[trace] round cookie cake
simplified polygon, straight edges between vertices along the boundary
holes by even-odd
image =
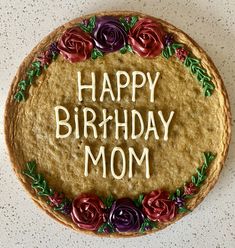
[[[13,81],[6,104],[5,119],[5,127],[6,141],[14,170],[22,183],[36,204],[52,217],[67,226],[87,233],[112,237],[141,235],[160,230],[177,220],[195,208],[213,187],[218,178],[227,154],[230,137],[230,114],[228,98],[221,78],[211,59],[189,36],[165,21],[139,13],[127,12],[105,12],[78,18],[58,28],[41,41],[23,61]]]

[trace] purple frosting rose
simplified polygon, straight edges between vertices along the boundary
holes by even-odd
[[[98,18],[97,18],[95,27],[92,34],[95,44],[96,48],[105,53],[117,51],[127,44],[127,34],[124,28],[120,22],[119,21],[119,20],[112,17],[106,16]]]
[[[131,199],[127,198],[122,198],[115,201],[112,206],[109,215],[109,221],[117,232],[131,232],[138,231],[144,221],[144,216],[140,209],[135,206]]]

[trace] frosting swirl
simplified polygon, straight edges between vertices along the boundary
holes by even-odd
[[[184,185],[184,195],[192,195],[196,193],[197,191],[197,187],[191,182]]]
[[[143,207],[143,211],[149,219],[153,221],[166,222],[171,220],[175,217],[177,212],[177,208],[175,202],[169,199],[169,193],[165,191],[157,190],[155,190],[146,195],[145,196],[142,203]]]
[[[120,22],[116,19],[113,17],[108,16],[104,16],[104,17],[97,18],[96,23],[96,25],[93,31],[93,36],[96,48],[103,52],[112,52],[116,51],[120,49],[127,44],[127,33],[126,33],[124,28]]]
[[[188,51],[183,48],[177,48],[176,50],[176,54],[175,52],[177,58],[181,61],[184,62],[184,61],[188,55],[190,53]]]
[[[58,42],[57,48],[58,48],[63,57],[73,63],[86,60],[86,59],[90,57],[92,49],[93,49],[93,43],[91,38],[88,34],[83,31],[78,27],[74,27],[66,30],[61,37]]]
[[[51,64],[52,59],[52,55],[50,51],[48,50],[43,52],[37,57],[37,61],[40,61],[42,67],[47,66],[49,66],[50,62]]]
[[[117,232],[129,232],[138,231],[144,221],[144,216],[140,209],[135,206],[131,199],[127,198],[122,198],[117,200],[113,203],[113,204],[110,211],[109,217],[109,221]]]
[[[82,229],[95,231],[104,223],[106,218],[105,213],[105,206],[101,200],[100,201],[99,197],[93,194],[82,194],[75,198],[72,204],[72,209],[71,216],[73,221],[78,227]]]
[[[162,28],[161,25],[148,18],[144,18],[140,20],[130,29],[128,36],[128,41],[132,48],[136,53],[142,57],[151,58],[155,57],[155,56],[159,55],[164,47],[164,33]]]

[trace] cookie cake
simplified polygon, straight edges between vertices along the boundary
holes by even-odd
[[[78,18],[59,27],[42,40],[30,53],[21,64],[11,85],[5,111],[5,136],[13,168],[19,179],[36,204],[52,217],[66,226],[85,233],[111,237],[123,236],[127,237],[141,235],[161,230],[193,210],[203,199],[215,184],[225,161],[230,139],[230,112],[228,98],[221,78],[211,59],[188,35],[165,21],[139,13],[129,12],[104,12]]]

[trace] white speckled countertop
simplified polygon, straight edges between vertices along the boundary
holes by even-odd
[[[4,104],[11,81],[19,65],[23,59],[39,41],[56,27],[80,15],[103,10],[131,10],[140,11],[166,20],[185,31],[203,47],[213,59],[223,78],[229,95],[233,114],[233,126],[235,122],[235,50],[234,46],[235,36],[235,0],[200,0],[194,1],[188,0],[149,0],[141,1],[121,0],[117,1],[83,0],[0,0],[0,83],[0,112],[1,116],[0,125],[0,155],[1,159],[0,166],[0,248],[35,247],[104,247],[147,247],[182,247],[186,248],[217,247],[235,248],[235,140],[234,136],[232,140],[228,159],[217,184],[200,206],[187,216],[175,224],[164,230],[155,234],[138,238],[126,239],[107,239],[82,235],[64,227],[56,222],[35,206],[21,186],[12,170],[6,150],[3,131],[3,120]]]

